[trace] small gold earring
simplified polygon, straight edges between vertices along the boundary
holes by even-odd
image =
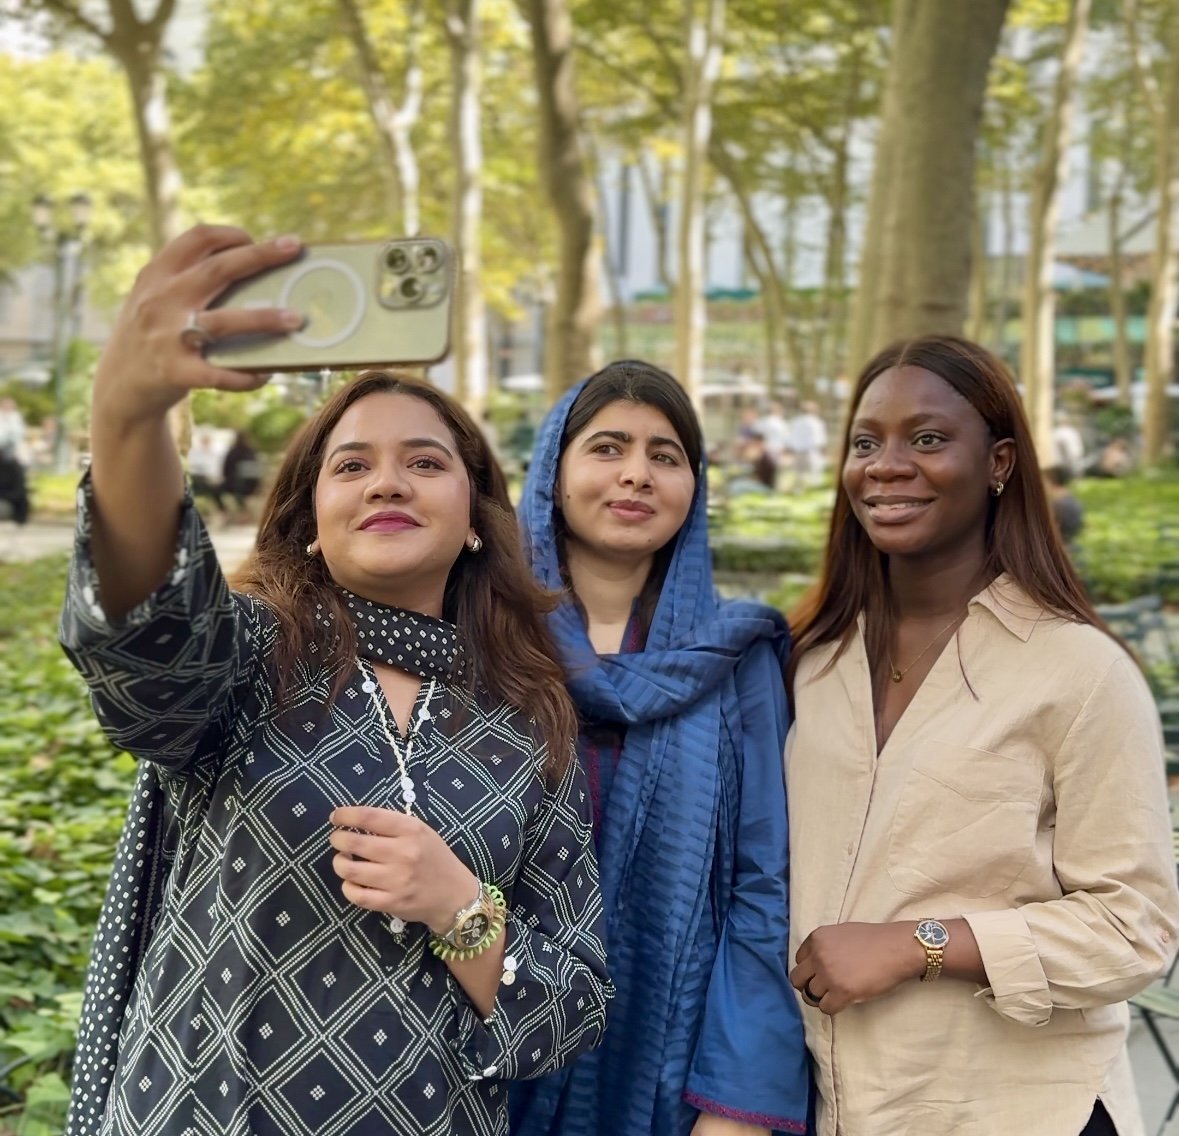
[[[314,541],[306,545],[305,551],[307,556],[311,557],[315,555]]]
[[[476,553],[480,552],[483,546],[483,542],[479,536],[475,535],[467,546],[472,553]]]
[[[996,498],[1000,497],[1004,491],[1005,485],[1003,481],[997,481],[991,491],[992,495]]]

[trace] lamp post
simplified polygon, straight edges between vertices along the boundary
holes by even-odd
[[[57,211],[53,199],[45,193],[38,194],[32,204],[32,222],[50,253],[53,272],[53,298],[51,332],[51,378],[54,397],[55,431],[53,442],[53,462],[56,472],[66,472],[65,392],[70,345],[79,330],[82,302],[84,242],[92,211],[92,200],[86,192],[75,192],[68,200],[70,223],[61,227],[56,223]]]

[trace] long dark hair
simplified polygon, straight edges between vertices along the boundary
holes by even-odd
[[[561,438],[557,470],[552,471],[555,479],[558,475],[560,460],[571,441],[586,429],[597,414],[612,403],[622,401],[652,406],[666,416],[683,446],[694,478],[699,481],[704,450],[703,432],[698,417],[686,392],[672,375],[652,364],[638,360],[620,360],[609,364],[588,379],[570,409]],[[639,597],[637,616],[643,635],[649,629],[675,543],[674,535],[655,555],[653,565]],[[565,571],[565,526],[558,508],[554,508],[554,514],[562,572],[571,591],[572,587]]]
[[[865,612],[869,658],[882,658],[886,653],[893,620],[885,556],[877,550],[856,518],[841,476],[850,448],[850,423],[866,390],[884,371],[905,366],[924,369],[944,380],[980,414],[993,441],[1012,439],[1016,460],[1001,497],[991,499],[986,521],[984,574],[988,582],[1005,573],[1045,609],[1067,619],[1095,626],[1111,634],[1092,606],[1064,548],[1052,518],[1040,473],[1033,439],[1013,377],[1001,361],[979,345],[955,336],[929,336],[894,343],[879,353],[861,372],[852,395],[837,476],[837,488],[821,578],[790,616],[795,645],[788,673],[791,684],[798,660],[808,649],[837,640],[846,648],[860,612]]]
[[[355,632],[340,591],[328,573],[322,557],[307,556],[305,548],[316,536],[314,493],[329,435],[350,406],[373,393],[397,393],[420,399],[432,407],[452,433],[470,480],[470,522],[484,543],[478,555],[464,548],[451,570],[444,590],[443,617],[458,626],[468,665],[465,669],[471,689],[481,688],[534,717],[548,748],[548,770],[559,775],[569,761],[577,724],[556,647],[541,615],[554,607],[557,598],[537,584],[522,554],[519,530],[503,473],[480,430],[463,408],[446,394],[415,378],[388,371],[369,371],[339,389],[301,430],[288,449],[264,508],[254,553],[234,579],[234,586],[263,600],[276,613],[282,630],[274,659],[280,685],[299,662],[314,657],[325,667],[338,667],[356,654]],[[331,631],[316,620],[317,604],[334,615]]]

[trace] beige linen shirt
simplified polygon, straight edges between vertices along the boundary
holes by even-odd
[[[1150,692],[1132,659],[1100,630],[1050,616],[1004,576],[974,598],[959,634],[943,652],[877,755],[869,667],[861,630],[828,672],[835,644],[813,650],[801,661],[795,684],[796,718],[787,746],[791,852],[791,965],[800,942],[818,925],[966,917],[981,949],[989,987],[943,977],[934,983],[907,982],[887,996],[828,1017],[803,1002],[803,1015],[820,1091],[818,1136],[989,1136],[1010,1132],[1078,1136],[1100,1096],[1122,1136],[1142,1132],[1125,1050],[1128,996],[1146,987],[1170,961],[1179,912],[1160,728]]]

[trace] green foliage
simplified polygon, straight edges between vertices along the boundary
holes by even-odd
[[[306,413],[298,407],[279,403],[269,406],[254,414],[248,421],[247,432],[260,452],[270,454],[281,453],[306,419]]]
[[[133,776],[134,760],[111,749],[89,710],[85,688],[56,642],[56,619],[64,589],[66,562],[60,557],[27,565],[0,565],[0,775],[0,1018],[0,1088],[23,1096],[25,1107],[18,1132],[51,1134],[61,1131],[65,1113],[67,1080],[91,935],[100,907]]]
[[[1179,517],[1179,478],[1172,474],[1168,476],[1105,480],[1097,479],[1077,481],[1072,488],[1085,509],[1084,527],[1077,541],[1079,565],[1093,598],[1098,602],[1122,602],[1157,590],[1161,567],[1179,562],[1179,549],[1162,538],[1161,529]],[[1168,603],[1179,603],[1179,586],[1172,586],[1163,593]]]

